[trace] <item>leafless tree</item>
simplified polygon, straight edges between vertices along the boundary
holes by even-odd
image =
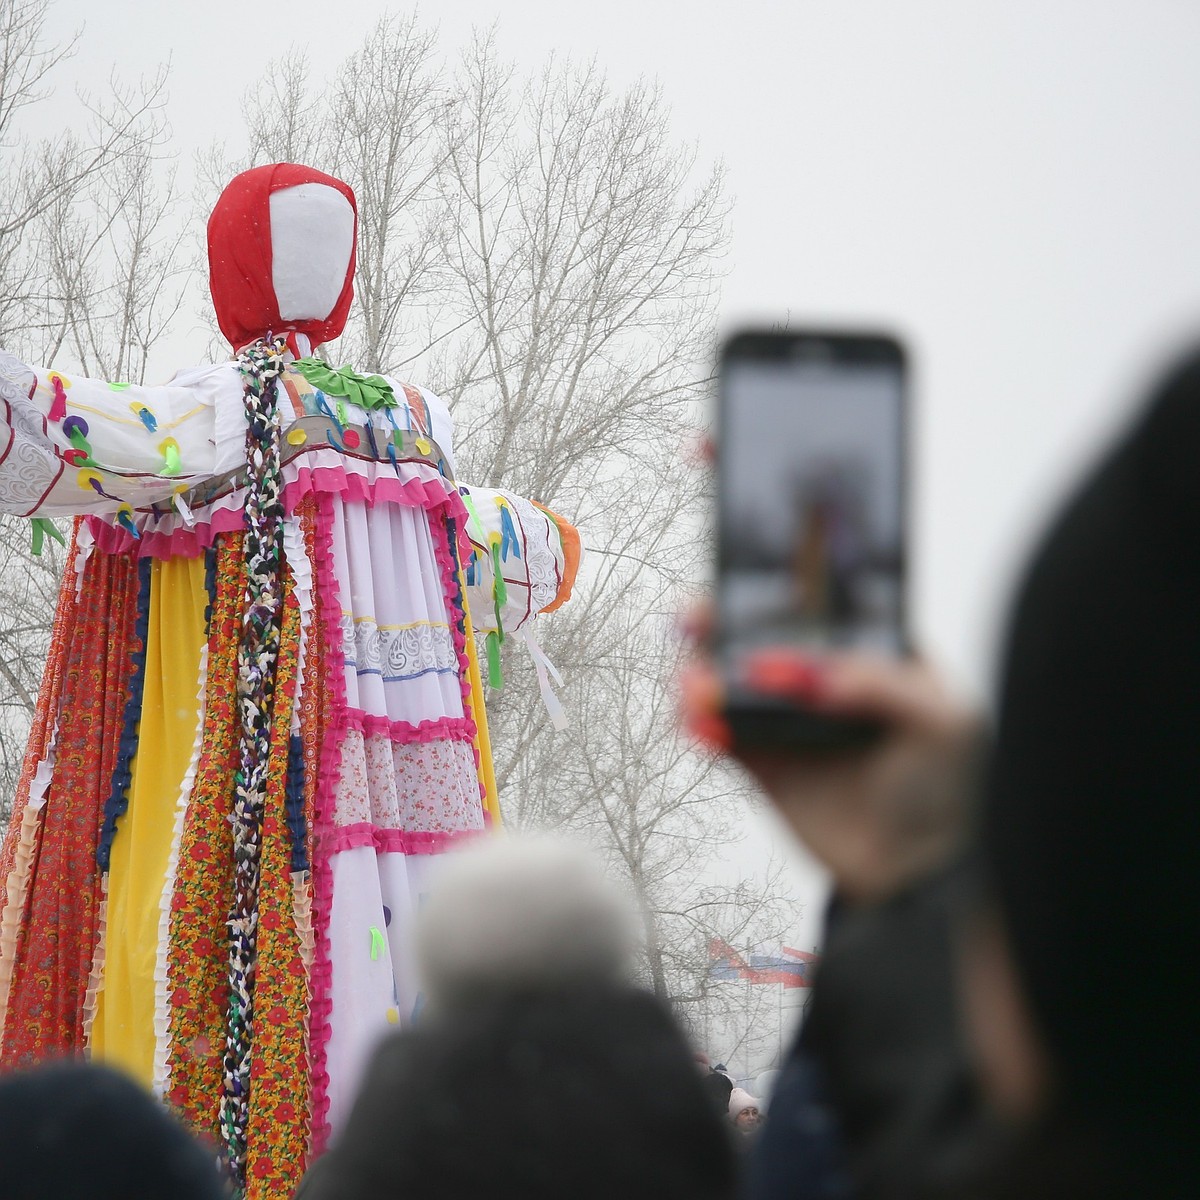
[[[329,358],[427,381],[452,403],[462,478],[512,488],[566,514],[582,528],[590,553],[575,599],[536,632],[566,677],[572,728],[556,733],[540,706],[534,671],[511,640],[505,649],[505,690],[489,699],[502,804],[510,824],[571,830],[593,841],[645,909],[645,979],[698,1032],[748,1013],[745,998],[709,980],[709,942],[715,935],[744,948],[777,944],[795,915],[778,873],[729,883],[719,861],[735,834],[743,783],[681,742],[674,728],[672,684],[680,653],[673,618],[701,577],[706,557],[704,478],[681,458],[707,392],[715,297],[726,241],[727,205],[720,168],[703,169],[673,137],[664,97],[649,83],[614,91],[596,65],[552,61],[533,79],[502,63],[488,34],[475,39],[452,67],[440,57],[432,35],[415,19],[388,17],[370,30],[359,52],[323,81],[304,65],[272,76],[245,99],[246,137],[243,147],[212,146],[199,158],[197,206],[206,212],[232,170],[280,158],[303,161],[349,180],[359,197],[360,239],[355,311]],[[109,171],[87,206],[52,195],[42,211],[55,213],[37,247],[55,284],[35,326],[43,346],[103,373],[137,377],[158,328],[177,304],[171,183],[143,192],[136,183],[156,173]],[[758,1036],[744,1019],[740,1042]],[[19,676],[30,697],[33,675]]]
[[[486,36],[467,48],[459,70],[446,170],[443,252],[455,281],[448,336],[427,356],[436,388],[453,402],[465,474],[539,498],[580,522],[592,559],[577,598],[545,626],[546,649],[569,675],[573,728],[561,735],[547,727],[528,666],[514,653],[505,660],[512,696],[492,706],[498,775],[506,814],[518,824],[567,828],[591,839],[628,883],[645,913],[645,979],[700,1034],[716,1010],[743,1000],[708,985],[709,944],[714,935],[744,945],[777,944],[795,915],[778,871],[734,885],[712,883],[714,863],[735,835],[737,808],[747,797],[743,782],[691,750],[675,732],[673,679],[681,652],[672,624],[707,565],[705,478],[685,461],[687,440],[707,392],[715,292],[727,235],[722,171],[698,171],[694,156],[673,139],[662,95],[645,83],[615,94],[595,64],[553,63],[521,88]]]
[[[706,393],[716,288],[725,247],[727,207],[720,168],[704,169],[672,136],[665,100],[649,83],[615,92],[596,65],[553,62],[529,80],[500,60],[490,34],[476,36],[451,72],[416,17],[380,20],[357,53],[323,82],[305,69],[267,80],[246,98],[246,154],[232,157],[216,147],[202,161],[206,207],[232,170],[288,156],[341,176],[354,186],[361,211],[356,303],[346,334],[326,352],[334,360],[424,379],[450,401],[456,420],[456,450],[463,479],[513,488],[562,512],[581,525],[591,556],[576,598],[539,632],[552,659],[568,674],[572,729],[556,734],[540,705],[534,672],[518,650],[505,650],[505,690],[489,702],[501,806],[512,825],[569,830],[593,841],[644,908],[646,981],[698,1031],[745,1009],[745,998],[708,984],[709,942],[716,935],[745,946],[778,943],[795,914],[779,872],[736,884],[713,884],[713,864],[733,838],[745,785],[682,744],[674,728],[671,682],[680,656],[671,621],[702,574],[705,558],[703,478],[679,460]]]
[[[141,382],[150,347],[179,309],[182,280],[177,260],[178,231],[173,175],[165,159],[165,70],[132,87],[113,80],[101,98],[80,93],[79,127],[36,140],[23,130],[30,109],[51,94],[55,69],[74,53],[80,35],[56,42],[48,32],[49,0],[0,0],[0,174],[7,184],[0,195],[0,345],[37,363]],[[0,817],[5,816],[21,766],[25,736],[36,699],[63,562],[62,552],[49,538],[41,557],[31,557],[28,522],[0,516]]]

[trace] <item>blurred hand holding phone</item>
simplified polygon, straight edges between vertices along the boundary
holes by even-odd
[[[906,386],[904,353],[893,339],[854,333],[740,333],[723,347],[715,444],[718,479],[718,569],[714,610],[696,617],[702,652],[681,680],[684,725],[702,742],[733,754],[749,769],[792,830],[830,871],[845,896],[866,901],[884,896],[945,860],[959,840],[980,740],[978,720],[947,692],[935,671],[911,653],[906,621]]]
[[[832,715],[798,698],[763,689],[747,666],[766,648],[792,648],[816,657],[849,651],[900,657],[908,651],[904,598],[907,568],[906,495],[906,374],[904,353],[894,338],[855,333],[750,331],[729,338],[721,352],[716,440],[719,509],[715,652],[724,685],[726,719],[737,747],[839,748],[869,743],[880,733],[880,723],[868,716]]]

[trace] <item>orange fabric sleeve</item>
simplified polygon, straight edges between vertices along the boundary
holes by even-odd
[[[547,507],[534,501],[534,505],[551,519],[558,530],[561,540],[565,561],[562,581],[553,601],[541,609],[541,613],[554,612],[570,599],[577,576],[582,555],[582,545],[579,533],[575,526]]]

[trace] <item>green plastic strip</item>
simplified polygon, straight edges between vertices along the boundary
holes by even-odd
[[[498,607],[504,605],[507,601],[507,586],[502,572],[501,555],[501,549],[499,541],[493,541],[491,547],[494,572],[494,598]]]
[[[31,518],[32,536],[32,544],[31,548],[33,556],[39,556],[43,553],[45,539],[47,535],[59,544],[65,546],[65,540],[63,534],[49,518]]]
[[[386,943],[382,931],[376,926],[370,926],[371,946],[371,957],[373,961],[378,960],[382,955],[386,948]]]
[[[474,531],[480,545],[486,545],[488,541],[486,529],[479,515],[478,511],[470,494],[466,489],[461,489],[460,493],[468,510],[469,515],[474,524]]]
[[[489,687],[495,690],[503,689],[503,680],[500,651],[500,636],[496,631],[492,631],[487,634],[486,643],[488,666],[488,681]]]

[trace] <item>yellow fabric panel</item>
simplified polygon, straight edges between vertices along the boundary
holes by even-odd
[[[177,802],[196,741],[200,660],[205,637],[206,586],[204,557],[156,560],[152,563],[146,663],[137,750],[133,760],[128,809],[119,822],[111,853],[104,976],[92,1032],[92,1054],[124,1068],[147,1087],[152,1081],[155,1044],[155,970],[159,939],[162,895],[172,843]]]
[[[465,579],[460,568],[459,573],[459,588],[462,599],[464,618],[465,646],[468,659],[471,709],[477,728],[475,747],[479,755],[482,779],[485,792],[485,810],[490,817],[492,829],[499,829],[502,823],[493,766],[484,695],[473,626],[468,605]]]

